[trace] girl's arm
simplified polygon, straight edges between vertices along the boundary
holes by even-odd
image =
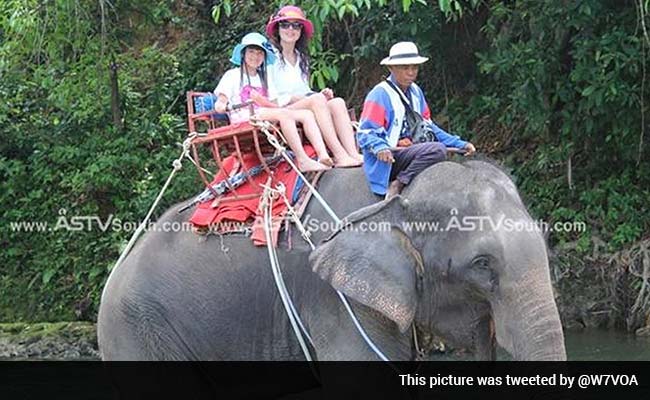
[[[218,94],[217,102],[215,102],[214,107],[215,111],[219,112],[220,113],[225,113],[228,104],[228,100],[227,96],[222,93]]]
[[[217,101],[214,106],[215,111],[222,113],[226,112],[228,102],[236,95],[239,84],[239,77],[237,68],[229,70],[223,75],[213,93],[217,96]]]
[[[258,92],[254,90],[252,90],[250,96],[251,99],[258,105],[262,107],[271,108],[279,108],[278,104],[270,100]]]

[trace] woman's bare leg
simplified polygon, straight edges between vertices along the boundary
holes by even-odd
[[[324,140],[327,146],[334,156],[335,160],[335,165],[339,167],[359,166],[359,161],[348,154],[339,141],[325,97],[320,93],[316,93],[289,105],[287,108],[294,109],[308,109],[312,111],[319,126]]]
[[[289,146],[295,155],[298,168],[303,172],[318,171],[330,169],[330,167],[312,159],[307,155],[304,149],[294,120],[286,115],[286,110],[271,108],[261,108],[257,110],[257,118],[265,120],[271,120],[279,122],[283,134]]]
[[[319,128],[312,111],[308,110],[292,110],[287,112],[289,112],[291,118],[295,118],[296,121],[302,124],[305,135],[314,148],[318,156],[320,162],[331,167],[334,163],[328,153]]]
[[[333,98],[327,102],[328,107],[334,123],[338,137],[342,145],[348,154],[363,163],[363,158],[359,153],[356,146],[355,135],[350,119],[345,101],[340,98]]]

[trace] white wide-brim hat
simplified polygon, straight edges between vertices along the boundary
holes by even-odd
[[[391,47],[388,57],[384,58],[380,63],[382,65],[410,65],[421,64],[427,61],[429,58],[420,56],[416,45],[412,42],[398,42]]]

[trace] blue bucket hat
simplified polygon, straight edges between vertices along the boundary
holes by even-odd
[[[270,65],[274,63],[276,58],[269,42],[264,36],[256,32],[246,34],[243,38],[241,42],[234,47],[230,61],[232,63],[237,66],[240,66],[242,61],[242,53],[245,48],[252,45],[262,48],[266,52],[265,63],[266,65]]]

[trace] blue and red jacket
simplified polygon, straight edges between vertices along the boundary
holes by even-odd
[[[381,82],[370,91],[365,100],[360,120],[360,127],[357,134],[358,141],[364,156],[364,171],[372,191],[379,195],[384,195],[387,189],[392,165],[378,160],[376,156],[379,152],[396,146],[399,140],[409,135],[403,127],[404,123],[405,108],[396,91],[390,87],[387,82]],[[429,108],[422,90],[417,84],[413,83],[407,90],[405,94],[413,109],[419,112],[425,120],[429,122],[438,141],[448,147],[462,148],[468,143],[454,135],[450,135],[431,121]],[[392,73],[389,79],[397,86]]]

